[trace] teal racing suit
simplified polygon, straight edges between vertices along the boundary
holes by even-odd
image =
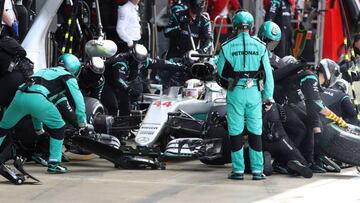
[[[250,149],[250,156],[252,173],[263,173],[263,162],[261,137],[262,131],[262,98],[270,100],[273,96],[274,84],[271,66],[269,61],[268,54],[265,44],[258,39],[250,36],[247,32],[240,32],[238,35],[223,43],[217,64],[218,73],[221,78],[233,84],[233,89],[228,89],[227,98],[227,112],[228,128],[232,152],[231,152],[233,172],[240,173],[244,173],[243,142],[243,135],[245,120],[247,129],[249,133],[248,137]],[[260,81],[262,73],[265,73],[265,83],[262,91],[260,88]]]
[[[50,139],[50,153],[49,162],[61,162],[63,140],[64,138],[65,123],[61,115],[55,105],[60,102],[59,100],[53,102],[51,101],[60,94],[66,94],[71,95],[71,99],[75,105],[77,120],[79,125],[86,125],[86,119],[84,99],[81,93],[76,80],[71,74],[61,67],[55,67],[53,68],[43,69],[33,74],[31,78],[25,83],[19,86],[19,89],[16,94],[9,107],[5,112],[0,124],[0,145],[1,145],[8,131],[18,123],[21,119],[27,115],[31,115],[32,117],[34,127],[37,132],[43,132],[43,128],[42,124],[44,124],[48,127],[51,138]]]

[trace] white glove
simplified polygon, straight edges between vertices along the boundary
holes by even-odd
[[[88,130],[94,130],[94,126],[92,124],[84,123],[83,124],[79,124],[79,128],[85,130],[85,129]]]
[[[35,131],[35,132],[37,135],[41,135],[45,133],[44,129],[39,130]]]

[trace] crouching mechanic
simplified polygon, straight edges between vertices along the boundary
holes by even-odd
[[[243,148],[244,122],[246,118],[246,126],[248,131],[249,149],[251,168],[253,176],[253,180],[261,180],[266,178],[263,174],[263,161],[261,136],[262,132],[262,98],[268,101],[272,100],[274,84],[272,73],[267,50],[265,44],[259,40],[250,36],[249,31],[251,30],[254,20],[252,15],[248,11],[240,10],[234,16],[232,21],[234,27],[238,33],[236,36],[223,43],[217,64],[219,76],[228,84],[227,89],[227,111],[228,129],[230,136],[232,164],[232,171],[227,178],[231,179],[244,180],[244,165]],[[265,81],[263,93],[260,85],[261,75],[265,72]],[[271,108],[271,105],[266,108]]]
[[[319,114],[320,114],[331,120],[335,121],[339,126],[343,127],[347,126],[346,122],[335,114],[323,104],[319,94],[319,83],[316,74],[309,70],[304,69],[304,64],[300,62],[292,56],[287,56],[280,60],[277,56],[272,56],[271,64],[274,69],[274,75],[277,91],[276,89],[275,100],[284,105],[287,118],[284,126],[290,137],[293,141],[295,145],[299,149],[310,165],[310,168],[315,172],[325,172],[325,170],[318,167],[314,162],[314,136],[317,136],[321,134],[321,124]],[[266,42],[269,49],[279,42],[265,33],[260,31],[259,34],[260,39]],[[306,108],[306,113],[298,107],[303,105],[304,101]],[[307,131],[303,129],[310,129]]]
[[[65,93],[72,96],[69,99],[73,100],[76,108],[75,112],[76,114],[79,127],[86,127],[86,119],[84,99],[79,89],[75,76],[79,73],[80,65],[78,58],[70,54],[65,54],[60,57],[60,63],[63,67],[59,66],[40,70],[33,74],[34,75],[21,85],[9,107],[6,111],[3,118],[0,123],[0,145],[5,138],[7,132],[19,122],[25,115],[32,115],[33,123],[35,129],[39,135],[43,134],[44,132],[42,124],[46,125],[50,134],[50,155],[48,165],[48,172],[53,173],[63,173],[67,172],[67,168],[60,165],[62,153],[62,148],[64,136],[65,123],[55,105],[52,101],[59,94]]]
[[[344,80],[338,80],[341,76],[341,70],[338,64],[333,61],[329,59],[322,59],[319,64],[316,68],[316,72],[318,76],[321,87],[320,94],[321,98],[326,106],[331,110],[337,115],[343,118],[345,121],[355,125],[359,125],[359,121],[357,118],[357,112],[354,104],[351,99],[347,93],[349,84]]]
[[[272,157],[275,158],[273,164],[274,171],[282,173],[286,173],[290,172],[295,174],[299,174],[306,178],[312,177],[312,173],[311,169],[307,167],[308,163],[307,162],[298,149],[297,149],[285,130],[283,124],[287,118],[286,118],[283,106],[276,104],[268,111],[263,114],[263,133],[262,137],[263,146],[263,150],[270,152]],[[278,60],[277,66],[282,66],[276,68],[283,68],[284,64],[281,63],[281,59],[271,52],[278,44],[281,38],[282,33],[279,26],[275,23],[270,21],[266,21],[260,26],[259,35],[265,42],[269,52],[269,59],[271,65]],[[275,89],[276,91],[276,84]],[[285,167],[278,167],[283,166]]]

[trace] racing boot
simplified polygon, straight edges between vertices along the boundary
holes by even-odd
[[[62,148],[63,140],[61,140],[55,139],[51,137],[50,140],[50,154],[47,171],[50,173],[58,174],[59,173],[65,173],[67,172],[67,168],[60,165],[61,161],[62,153]]]
[[[239,180],[244,180],[244,175],[245,174],[236,172],[232,172],[228,175],[228,179]]]
[[[279,162],[276,160],[274,160],[272,164],[272,165],[274,172],[281,174],[287,174],[289,173],[285,165],[280,162]]]
[[[59,174],[66,173],[68,171],[66,167],[60,165],[60,162],[50,162],[48,163],[48,167],[47,171],[50,173],[55,174]]]
[[[326,170],[320,166],[315,163],[310,163],[309,167],[312,171],[314,173],[326,173]]]
[[[321,156],[316,157],[316,164],[324,168],[327,172],[331,172],[340,173],[341,171],[341,167],[333,161],[327,157],[323,155]]]
[[[48,167],[48,162],[42,157],[43,155],[39,153],[34,153],[31,157],[32,160],[36,163],[46,167],[47,165]]]
[[[262,173],[253,173],[252,181],[253,180],[265,180],[266,178],[266,176]]]
[[[314,175],[313,174],[312,170],[301,163],[297,160],[291,160],[287,162],[287,164],[288,168],[301,175],[302,177],[306,178],[310,178]]]

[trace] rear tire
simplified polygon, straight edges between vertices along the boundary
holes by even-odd
[[[94,98],[90,97],[84,97],[86,112],[87,121],[88,123],[93,125],[94,124],[94,120],[97,115],[102,115],[105,113],[104,108],[100,101]],[[72,152],[76,154],[84,155],[88,155],[92,153],[90,152],[89,152],[79,147],[76,147]],[[72,146],[67,147],[70,149],[71,147]]]
[[[333,123],[329,123],[324,128],[324,132],[319,137],[315,137],[316,143],[320,148],[325,155],[329,157],[351,165],[360,166],[360,129],[359,127],[348,124],[349,128],[352,132],[339,127]]]
[[[94,120],[97,115],[101,115],[105,114],[105,110],[103,106],[100,101],[94,98],[88,97],[84,97],[86,110],[87,121],[88,123],[93,124],[94,122]]]

